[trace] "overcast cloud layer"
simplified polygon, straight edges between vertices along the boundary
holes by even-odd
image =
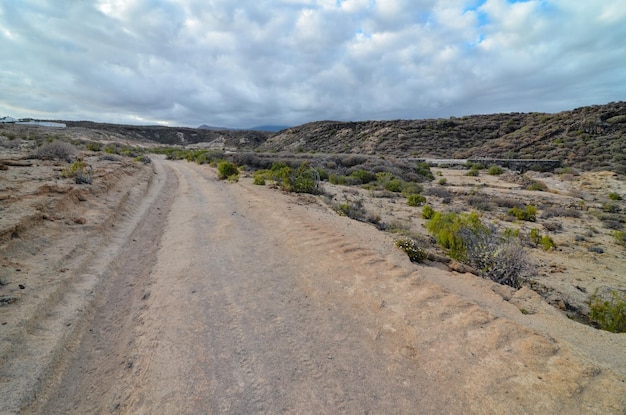
[[[263,124],[295,125],[321,119],[349,120],[445,117],[482,113],[542,111],[553,112],[626,99],[626,0],[477,1],[443,0],[1,0],[0,5],[0,115],[54,119],[197,126],[203,123],[220,126],[247,127]]]

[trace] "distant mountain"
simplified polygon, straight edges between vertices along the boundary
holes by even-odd
[[[205,125],[207,124],[202,124],[201,126],[197,127],[198,129],[215,130],[215,131],[222,130],[233,130],[230,128],[220,127]]]
[[[261,131],[276,132],[284,130],[290,127],[288,126],[274,125],[262,125],[260,126],[253,127],[248,129],[250,130]]]
[[[265,125],[257,126],[249,128],[236,128],[218,127],[204,124],[200,126],[199,125],[198,129],[204,129],[217,131],[222,130],[247,130],[258,131],[273,132],[277,132],[289,128],[289,126],[273,125]]]

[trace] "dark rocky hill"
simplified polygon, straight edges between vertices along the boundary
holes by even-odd
[[[558,159],[565,165],[587,170],[607,169],[626,173],[626,102],[616,102],[605,105],[588,106],[554,114],[540,113],[516,113],[470,116],[445,119],[346,122],[326,121],[313,122],[281,131],[259,146],[259,150],[301,152],[350,153],[378,155],[391,155],[397,157],[472,158],[482,157],[497,158]]]

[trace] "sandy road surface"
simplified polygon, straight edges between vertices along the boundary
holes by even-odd
[[[161,197],[152,202],[131,237],[134,243],[117,259],[116,271],[96,301],[93,317],[80,341],[68,347],[71,351],[26,413],[233,414],[279,413],[336,414],[431,414],[626,413],[626,386],[623,375],[577,349],[575,345],[523,324],[525,318],[541,318],[541,313],[523,317],[516,306],[491,291],[487,282],[460,274],[458,284],[466,284],[471,296],[463,297],[463,286],[443,288],[428,275],[429,267],[417,267],[391,245],[391,239],[368,225],[337,216],[312,198],[290,196],[243,181],[237,184],[218,182],[210,168],[181,162],[156,161],[165,185]],[[623,337],[613,336],[616,353],[623,351]],[[444,271],[430,267],[434,275]]]

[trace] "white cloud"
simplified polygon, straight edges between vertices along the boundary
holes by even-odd
[[[300,123],[316,119],[409,118],[506,111],[557,111],[577,106],[619,100],[625,96],[626,6],[612,0],[599,0],[593,3],[564,0],[507,1],[503,0],[255,0],[170,0],[140,1],[100,0],[95,2],[24,0],[0,3],[0,114],[133,122],[167,122],[171,124],[245,126],[270,123]]]

